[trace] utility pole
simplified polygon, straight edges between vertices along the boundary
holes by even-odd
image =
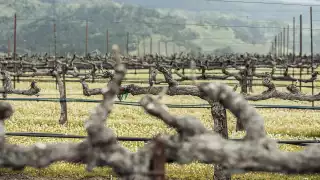
[[[158,54],[160,55],[161,48],[160,45],[161,45],[161,41],[159,39],[158,44]]]
[[[57,47],[56,44],[56,20],[54,20],[54,28],[53,26],[54,30],[54,56],[55,58],[54,59],[56,60],[57,53],[56,48]]]
[[[278,39],[279,35],[276,35],[276,39],[277,43],[276,45],[277,49],[277,58],[279,55],[279,37]]]
[[[127,32],[126,41],[126,52],[128,56],[129,54],[129,32]]]
[[[109,53],[109,33],[107,28],[106,33],[106,53]]]
[[[165,52],[166,56],[168,56],[167,47],[167,40],[165,43]]]
[[[299,56],[302,57],[302,14],[300,14],[300,51]]]
[[[314,69],[313,64],[314,66],[313,51],[313,24],[312,11],[312,7],[310,7],[310,31],[311,45],[310,43],[311,47],[310,45],[311,51],[311,59],[312,69],[312,73],[314,73]]]
[[[138,57],[140,57],[140,39],[138,37],[138,42],[137,46],[138,50]]]
[[[281,57],[283,55],[283,51],[282,46],[283,48],[282,43],[283,45],[282,37],[282,33],[281,31],[279,35],[280,45],[280,53],[279,53]]]
[[[86,20],[86,35],[85,39],[86,37],[85,42],[85,56],[89,55],[88,54],[88,20]]]
[[[8,57],[10,57],[10,38],[8,38]]]
[[[277,36],[275,36],[274,41],[274,45],[275,49],[274,53],[276,58],[278,53],[277,54],[278,50],[277,45]]]
[[[176,50],[175,49],[175,43],[173,43],[173,53],[174,55]]]
[[[150,35],[150,56],[152,53],[152,49],[153,51],[152,46],[152,37]]]
[[[53,22],[54,20],[53,24],[54,38],[54,60],[56,60],[57,52],[56,40],[57,36],[56,27],[56,20],[57,16],[56,7],[56,1],[53,1],[53,18],[54,16]],[[54,66],[56,66],[56,62],[55,61]],[[56,83],[56,87],[57,89],[57,85]]]
[[[313,20],[312,15],[312,7],[310,7],[310,31],[311,45],[310,43],[311,47],[310,46],[311,50],[311,67],[312,65],[311,69],[313,75],[314,72],[314,66],[313,51],[313,22],[312,18]],[[314,81],[312,81],[312,95],[314,95]],[[314,108],[314,101],[312,101],[312,105]]]
[[[292,44],[293,48],[293,63],[295,60],[295,17],[293,17],[293,46]]]
[[[283,31],[283,56],[285,56],[286,48],[286,31],[284,26]]]
[[[289,24],[287,27],[287,53],[286,53],[288,57],[289,53]]]
[[[281,51],[280,43],[281,41],[280,36],[280,32],[277,36],[278,46],[278,57],[282,55],[280,53]]]
[[[15,13],[14,18],[14,60],[16,60],[16,53],[17,55],[16,50],[16,43],[17,37],[16,39],[17,33],[16,35],[17,25],[17,17]],[[14,76],[14,81],[13,79],[14,83],[14,88],[16,88],[16,76]],[[14,66],[15,72],[17,72],[17,67],[15,63]]]
[[[15,61],[16,59],[16,38],[17,40],[16,36],[17,22],[16,13],[14,16],[14,55],[13,56]]]
[[[145,56],[146,51],[145,47],[146,49],[145,44],[145,36],[143,36],[143,56]]]

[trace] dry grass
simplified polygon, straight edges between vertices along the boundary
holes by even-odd
[[[6,127],[8,132],[45,132],[86,135],[83,125],[84,120],[88,117],[90,110],[95,107],[95,103],[68,103],[68,112],[69,122],[67,126],[61,127],[58,123],[60,108],[59,103],[44,102],[23,102],[11,101],[16,111],[12,118],[6,122]],[[264,109],[259,109],[260,114],[265,118],[265,124],[269,137],[279,139],[302,139],[318,137],[320,134],[319,130],[320,126],[319,114],[317,111],[307,110]],[[162,122],[146,114],[141,108],[128,106],[116,105],[111,115],[108,120],[107,125],[113,129],[118,136],[147,137],[151,137],[159,133],[174,133],[173,129],[168,129]],[[27,168],[22,172],[17,173],[36,178],[62,178],[78,179],[87,178],[95,176],[103,177],[112,174],[111,170],[107,168],[98,168],[90,173],[85,171],[84,166],[75,165],[64,163],[57,163],[47,168],[39,170],[32,168]],[[169,179],[212,179],[213,175],[213,170],[212,165],[207,165],[194,163],[189,165],[167,165],[167,174]],[[249,173],[245,174],[237,174],[233,175],[233,179],[319,179],[320,176],[290,176],[268,173]],[[205,125],[206,127],[211,129],[213,125],[209,109],[170,109],[170,112],[177,115],[190,115],[198,117]],[[30,145],[36,142],[79,141],[77,140],[72,140],[41,138],[15,137],[8,137],[10,143]],[[205,102],[196,97],[175,96],[173,97],[165,97],[164,102],[176,104],[196,104]],[[71,94],[82,94],[81,83],[67,83],[67,98],[85,98],[87,97]],[[42,90],[42,94],[47,94],[40,97],[59,97],[56,89],[54,83],[38,83]],[[241,137],[244,134],[235,132],[235,118],[228,112],[228,118],[229,134],[231,138]],[[302,102],[294,102],[275,100],[266,100],[258,104],[279,104],[302,105],[310,105],[310,103]],[[134,152],[139,147],[143,146],[143,143],[127,142],[122,144]],[[299,146],[281,145],[280,148],[286,151],[293,151],[302,150]],[[129,95],[127,101],[139,101],[142,96],[133,96]],[[91,88],[106,86],[102,83],[89,84]],[[0,174],[15,174],[18,172],[13,172],[9,170],[1,170]],[[18,83],[17,87],[23,89],[29,86],[27,83]],[[254,89],[258,92],[263,90],[261,87]],[[89,99],[101,99],[100,95]],[[23,97],[11,95],[8,97]],[[132,77],[135,75],[127,75]]]

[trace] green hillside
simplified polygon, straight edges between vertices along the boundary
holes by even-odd
[[[224,14],[211,12],[196,13],[188,11],[144,8],[137,6],[117,3],[105,0],[79,0],[66,3],[56,3],[57,52],[62,55],[68,52],[84,53],[85,49],[85,42],[86,20],[88,20],[89,31],[88,44],[88,52],[97,49],[104,53],[106,52],[106,31],[109,30],[109,45],[116,43],[120,45],[123,50],[126,46],[126,34],[129,33],[129,51],[134,54],[138,52],[138,43],[140,43],[139,49],[141,54],[150,52],[150,37],[152,37],[152,52],[158,52],[158,41],[169,41],[167,45],[168,53],[180,50],[196,51],[200,49],[205,52],[212,52],[216,49],[229,46],[233,51],[240,52],[255,52],[266,53],[270,48],[270,43],[268,42],[275,31],[262,28],[247,28],[247,26],[255,27],[266,26],[279,26],[278,22],[270,22],[264,24]],[[34,0],[22,1],[4,2],[0,5],[3,10],[0,14],[0,34],[1,44],[6,45],[8,37],[13,40],[13,16],[16,11],[18,18],[18,49],[20,53],[27,52],[53,52],[53,23],[54,5],[46,1]],[[160,53],[165,53],[165,48],[164,43],[161,43]],[[221,26],[213,26],[217,24]]]

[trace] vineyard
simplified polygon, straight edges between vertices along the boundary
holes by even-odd
[[[182,53],[165,56],[150,53],[142,57],[122,55],[116,45],[111,53],[103,56],[96,55],[59,57],[44,55],[2,57],[0,62],[3,86],[1,90],[2,95],[1,110],[1,166],[10,169],[2,170],[2,175],[6,177],[43,178],[114,178],[119,177],[123,179],[213,179],[247,178],[260,179],[284,179],[284,175],[273,173],[294,174],[313,174],[319,171],[318,150],[318,134],[318,103],[320,96],[317,92],[317,79],[320,56],[281,56],[250,54],[232,54],[225,56],[210,56]],[[291,178],[318,178],[311,175],[300,175]],[[295,153],[285,151],[300,151]]]

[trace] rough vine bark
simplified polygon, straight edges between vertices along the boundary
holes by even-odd
[[[244,126],[247,134],[242,141],[236,141],[228,140],[220,135],[205,128],[203,124],[197,118],[190,116],[177,117],[169,113],[166,106],[160,102],[161,98],[148,95],[143,97],[140,102],[141,105],[147,113],[158,118],[170,127],[175,129],[177,133],[172,135],[163,135],[156,139],[164,144],[167,162],[175,162],[181,164],[188,164],[195,161],[207,164],[219,164],[230,172],[240,173],[254,171],[275,172],[293,174],[320,173],[320,145],[312,145],[300,152],[284,152],[279,150],[275,141],[268,138],[265,131],[263,119],[256,111],[254,107],[248,104],[242,95],[233,92],[231,88],[225,85],[216,83],[203,83],[195,86],[200,96],[210,102],[219,102],[224,108],[229,109]],[[131,152],[117,142],[117,137],[110,128],[106,127],[106,121],[113,107],[116,96],[120,91],[122,81],[126,72],[125,66],[118,62],[115,68],[114,79],[102,90],[103,100],[92,112],[85,123],[85,128],[88,135],[84,141],[77,143],[60,143],[48,144],[38,143],[27,147],[19,145],[12,145],[5,141],[4,120],[9,118],[13,112],[11,105],[5,102],[0,102],[0,167],[21,170],[27,166],[38,168],[46,167],[55,162],[62,161],[87,164],[87,171],[100,166],[110,166],[121,179],[128,179],[151,180],[152,177],[148,176],[150,172],[151,160],[154,155],[155,140],[150,142],[136,152]]]
[[[37,82],[36,81],[32,81],[30,85],[30,88],[26,90],[14,89],[12,85],[11,77],[10,76],[10,72],[3,70],[1,72],[3,79],[3,86],[4,87],[0,88],[0,93],[4,94],[3,95],[3,98],[6,98],[7,96],[7,94],[12,94],[25,95],[30,96],[34,95],[38,95],[41,89],[37,86]]]
[[[65,87],[60,75],[55,71],[53,71],[53,75],[56,79],[58,87],[60,98],[60,108],[61,106],[60,114],[59,123],[63,125],[64,124],[66,124],[68,120],[67,119],[67,105],[66,98]]]
[[[232,73],[226,70],[226,68],[224,64],[222,68],[222,73],[223,73],[228,76],[233,76],[239,83],[241,89],[241,93],[246,94],[247,94],[247,82],[248,80],[247,69],[239,69],[241,68],[237,69],[240,71],[237,73]]]
[[[209,102],[212,106],[211,110],[213,118],[214,124],[214,131],[226,138],[228,138],[228,131],[227,126],[226,111],[224,107],[220,104],[216,102]],[[158,65],[159,71],[163,73],[167,83],[169,84],[168,90],[166,93],[170,95],[177,95],[181,93],[180,95],[187,95],[185,94],[194,95],[200,97],[200,94],[192,91],[199,91],[194,87],[179,87],[176,81],[172,77],[171,73],[165,68]],[[138,87],[134,85],[130,85],[124,88],[129,92],[134,95],[135,93],[140,94],[158,94],[162,91],[162,87],[158,88],[159,87],[152,87],[152,84],[150,84],[150,87]],[[217,164],[214,168],[214,175],[215,179],[220,180],[226,180],[231,179],[231,175],[224,171],[223,167]],[[101,91],[101,89],[89,89],[87,85],[82,81],[83,89],[85,95],[90,95],[99,94]],[[149,80],[154,80],[154,78],[150,78]],[[192,77],[189,78],[192,79]]]
[[[81,86],[82,84],[83,94],[86,96],[97,95],[102,94],[102,88],[98,88],[90,89],[88,85],[85,81],[85,78],[81,78],[80,80]]]
[[[228,139],[228,130],[227,121],[226,110],[220,103],[216,102],[211,102],[211,114],[213,118],[214,123],[214,127],[213,128],[216,133],[221,135],[224,138]],[[214,166],[214,179],[217,180],[231,180],[231,175],[226,172],[225,169],[220,165],[218,164]]]

